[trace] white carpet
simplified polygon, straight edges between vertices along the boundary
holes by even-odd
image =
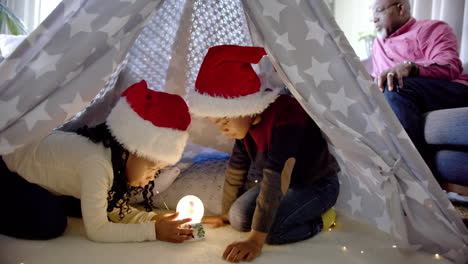
[[[175,244],[158,241],[138,243],[123,243],[113,244],[97,243],[87,240],[84,234],[84,227],[81,219],[69,218],[69,225],[64,236],[50,241],[30,241],[16,239],[0,235],[0,264],[67,264],[90,263],[110,263],[114,264],[127,263],[165,263],[169,264],[188,263],[192,264],[199,263],[207,264],[216,263],[226,263],[221,258],[223,250],[230,243],[245,238],[247,234],[238,232],[229,227],[214,229],[205,226],[206,238],[202,241]],[[337,226],[330,232],[324,232],[309,240],[293,244],[278,246],[265,246],[262,255],[252,263],[284,264],[303,263],[314,264],[318,263],[363,264],[371,263],[390,264],[422,263],[426,264],[437,263],[451,263],[443,259],[438,259],[434,256],[420,252],[409,254],[404,254],[397,248],[392,248],[393,243],[390,237],[372,227],[354,222],[342,216],[338,216]]]

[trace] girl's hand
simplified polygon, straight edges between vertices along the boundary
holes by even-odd
[[[252,230],[249,235],[246,241],[235,242],[229,245],[226,249],[223,254],[223,259],[232,262],[251,261],[260,255],[267,235],[266,233],[255,231],[257,230]]]
[[[156,221],[156,222],[163,218],[173,215],[173,213],[165,213],[163,214],[159,214],[153,217],[151,220]]]
[[[160,216],[155,217],[152,219],[156,220],[155,224],[156,236],[158,240],[166,241],[176,243],[181,243],[186,240],[193,238],[193,230],[186,228],[181,228],[180,226],[191,221],[190,218],[180,220],[176,220],[178,213],[167,215],[167,214]]]
[[[228,224],[229,224],[229,220],[227,216],[228,215],[218,215],[216,216],[204,216],[202,219],[202,223],[211,225],[212,228],[216,228],[224,226]]]

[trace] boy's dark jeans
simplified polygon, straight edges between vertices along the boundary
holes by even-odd
[[[313,236],[321,231],[323,226],[321,215],[335,204],[339,191],[339,184],[337,176],[328,176],[309,186],[291,186],[282,198],[281,202],[276,214],[275,220],[268,234],[266,243],[271,244],[282,244],[295,242],[307,239]],[[233,204],[229,212],[229,218],[231,226],[240,231],[250,231],[252,220],[256,205],[256,199],[260,190],[260,184],[256,184],[239,197]]]

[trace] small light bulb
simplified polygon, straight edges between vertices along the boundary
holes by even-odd
[[[435,253],[437,254],[434,255],[436,259],[440,259],[441,258],[439,254]]]
[[[395,245],[393,245],[392,248],[397,248],[397,246]]]
[[[336,226],[336,225],[335,221],[332,225],[332,227]]]
[[[363,252],[365,251],[360,251],[361,254],[365,253]]]
[[[345,246],[344,246],[341,248],[343,252],[346,252],[347,251],[347,247]]]
[[[331,231],[333,229],[329,228],[328,231]]]
[[[191,218],[192,220],[189,224],[195,224],[200,223],[204,213],[204,207],[202,201],[197,197],[193,195],[186,195],[188,196],[184,196],[177,204],[176,211],[179,212],[178,220],[179,219]]]

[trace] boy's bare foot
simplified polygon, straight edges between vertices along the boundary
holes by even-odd
[[[202,219],[202,223],[211,225],[212,228],[216,228],[221,227],[225,225],[229,224],[229,220],[227,215],[218,215],[214,216],[204,216]]]

